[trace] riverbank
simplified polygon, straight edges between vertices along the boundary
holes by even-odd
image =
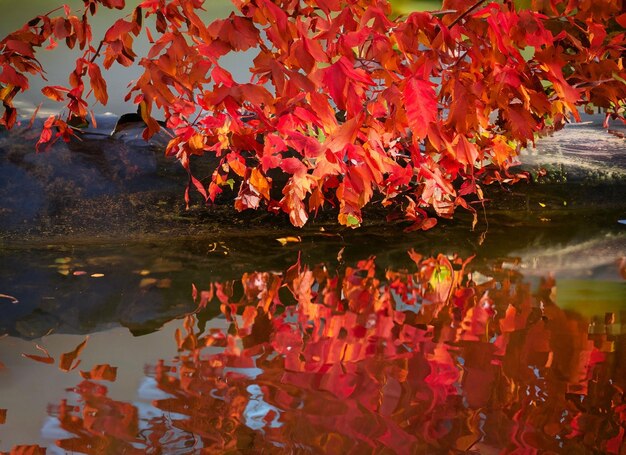
[[[338,226],[334,210],[323,210],[302,229],[293,228],[284,214],[275,215],[261,210],[238,213],[226,202],[208,206],[192,190],[190,210],[186,210],[183,196],[187,179],[184,170],[174,161],[163,156],[166,137],[158,138],[146,144],[140,137],[140,129],[125,131],[123,135],[107,136],[116,119],[104,116],[95,132],[69,144],[59,141],[49,151],[38,153],[34,152],[37,130],[21,128],[0,134],[0,238],[4,243],[97,242],[203,237],[237,238],[242,236],[295,234],[309,236],[325,230],[346,234],[351,230]],[[567,223],[573,219],[603,226],[626,217],[626,140],[601,128],[602,117],[586,117],[585,123],[570,126],[551,137],[540,139],[535,150],[525,152],[521,157],[523,164],[517,169],[529,172],[533,179],[508,187],[493,185],[484,187],[486,198],[477,229],[485,231],[491,225]],[[398,232],[409,224],[401,222],[386,222],[388,211],[371,203],[364,211],[363,230]],[[439,225],[445,229],[471,230],[471,215],[458,209],[454,220],[439,220]],[[198,168],[198,175],[209,175],[209,170]],[[196,166],[205,165],[200,159]]]

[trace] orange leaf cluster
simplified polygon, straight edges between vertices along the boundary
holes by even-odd
[[[338,222],[354,228],[362,223],[362,209],[374,199],[403,208],[414,229],[428,229],[437,223],[428,213],[450,218],[458,206],[473,210],[468,200],[481,197],[480,182],[514,182],[522,177],[506,172],[521,148],[548,130],[561,128],[571,115],[578,119],[578,107],[591,105],[605,109],[607,116],[623,120],[626,107],[626,73],[623,62],[626,14],[622,2],[592,2],[584,0],[533,0],[531,9],[516,9],[514,2],[445,0],[441,12],[420,12],[392,19],[389,0],[236,0],[237,12],[207,25],[197,16],[204,0],[144,0],[129,17],[115,21],[94,49],[88,18],[98,7],[123,8],[124,0],[85,0],[85,11],[81,19],[67,11],[63,17],[40,16],[0,41],[0,97],[6,109],[1,123],[10,128],[15,122],[14,95],[29,87],[25,73],[43,74],[34,52],[48,40],[62,40],[85,51],[70,75],[70,87],[45,87],[45,96],[67,103],[70,118],[86,118],[85,76],[97,101],[104,104],[109,98],[97,58],[103,54],[102,66],[139,64],[145,69],[126,97],[135,101],[147,126],[144,137],[148,138],[161,128],[151,115],[153,105],[164,111],[168,127],[176,133],[165,153],[176,157],[189,172],[189,188],[195,188],[206,201],[214,201],[225,187],[237,185],[236,210],[265,208],[272,212],[285,212],[297,227],[326,206],[338,207]],[[256,51],[249,82],[237,82],[220,63],[221,56],[240,51]],[[73,135],[65,120],[55,118],[46,123],[39,144]],[[208,182],[193,175],[191,157],[205,155],[218,162]],[[137,60],[132,40],[143,32],[153,44],[147,55]],[[156,35],[145,26],[143,19],[155,17]]]

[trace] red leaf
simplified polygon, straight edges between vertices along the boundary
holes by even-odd
[[[99,66],[93,63],[89,63],[88,68],[88,72],[90,80],[91,87],[93,90],[96,98],[102,105],[106,105],[108,100],[107,87],[106,82],[103,78]]]
[[[411,77],[406,83],[403,94],[407,118],[410,127],[414,135],[419,139],[423,139],[427,134],[429,123],[437,120],[437,97],[432,83],[416,77]]]
[[[280,164],[280,168],[285,172],[289,174],[296,175],[302,175],[307,172],[307,168],[302,162],[302,161],[296,158],[284,158]]]
[[[24,75],[17,72],[7,63],[2,64],[2,72],[0,72],[0,82],[18,87],[22,90],[26,90],[29,88],[28,79]]]
[[[94,366],[89,372],[81,371],[80,374],[84,379],[93,380],[104,380],[114,382],[116,379],[117,367],[113,367],[108,364],[103,364]]]
[[[537,130],[537,123],[530,113],[520,105],[514,105],[509,107],[509,109],[502,111],[507,120],[507,124],[510,130],[514,134],[514,138],[521,141],[525,144],[526,140],[534,141],[534,134]]]
[[[37,151],[41,145],[46,143],[50,141],[52,137],[52,126],[54,125],[56,118],[54,115],[50,115],[45,122],[42,129],[39,140],[36,144]]]
[[[125,0],[102,0],[103,4],[107,7],[110,8],[123,9],[125,6]]]
[[[127,21],[123,19],[118,19],[107,31],[104,38],[105,41],[111,43],[120,39],[121,39],[136,27],[135,23]]]
[[[63,87],[59,86],[46,86],[41,89],[42,93],[47,97],[55,101],[64,101],[65,97],[64,91],[66,94],[69,90]]]
[[[204,197],[205,201],[208,201],[208,195],[206,190],[202,183],[196,178],[192,175],[190,173],[189,177],[191,182],[199,193]]]
[[[473,166],[477,161],[479,154],[478,150],[475,144],[469,142],[465,135],[458,135],[453,142],[453,146],[455,150],[457,160],[461,163],[466,165]]]

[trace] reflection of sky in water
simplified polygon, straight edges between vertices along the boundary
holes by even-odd
[[[245,425],[254,430],[258,430],[262,432],[264,427],[275,428],[282,426],[281,422],[279,421],[280,413],[279,409],[267,403],[263,398],[263,392],[259,385],[255,384],[251,384],[246,389],[250,394],[250,398],[243,414],[245,418]],[[272,420],[268,422],[266,419],[267,415],[273,411],[274,415]]]

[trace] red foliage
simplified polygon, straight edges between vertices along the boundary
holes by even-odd
[[[15,123],[14,95],[29,88],[25,73],[43,74],[34,52],[48,41],[65,40],[66,45],[84,50],[70,76],[70,87],[45,87],[45,96],[67,103],[68,117],[86,118],[85,76],[97,101],[106,103],[109,95],[99,67],[109,68],[114,62],[127,66],[137,62],[132,40],[143,32],[153,44],[148,54],[137,61],[144,71],[127,96],[135,100],[146,123],[146,139],[160,129],[151,115],[153,105],[161,108],[174,134],[166,153],[177,158],[190,171],[190,184],[207,200],[214,200],[233,177],[241,182],[234,206],[239,210],[262,207],[287,212],[293,225],[301,226],[324,205],[338,206],[340,223],[354,227],[362,223],[362,209],[378,194],[384,205],[400,205],[416,228],[427,229],[435,225],[424,210],[430,208],[440,217],[451,217],[457,205],[472,210],[466,199],[475,193],[481,199],[483,178],[515,181],[521,177],[506,172],[520,148],[548,129],[559,129],[580,106],[591,104],[624,121],[626,72],[622,60],[626,37],[623,29],[626,15],[622,2],[594,2],[578,0],[533,0],[528,11],[508,2],[445,0],[442,12],[420,12],[392,19],[388,0],[235,0],[238,12],[205,26],[196,13],[204,0],[145,0],[126,18],[115,21],[95,48],[88,19],[100,6],[122,9],[124,0],[85,0],[85,9],[80,18],[67,9],[62,17],[40,16],[0,41],[0,95],[5,111],[0,124],[10,127]],[[250,83],[239,83],[219,63],[221,55],[251,49],[257,50]],[[208,187],[191,175],[190,156],[211,155],[220,159]],[[40,143],[71,137],[72,131],[60,117],[46,123]],[[156,35],[144,25],[144,19],[155,17]]]

